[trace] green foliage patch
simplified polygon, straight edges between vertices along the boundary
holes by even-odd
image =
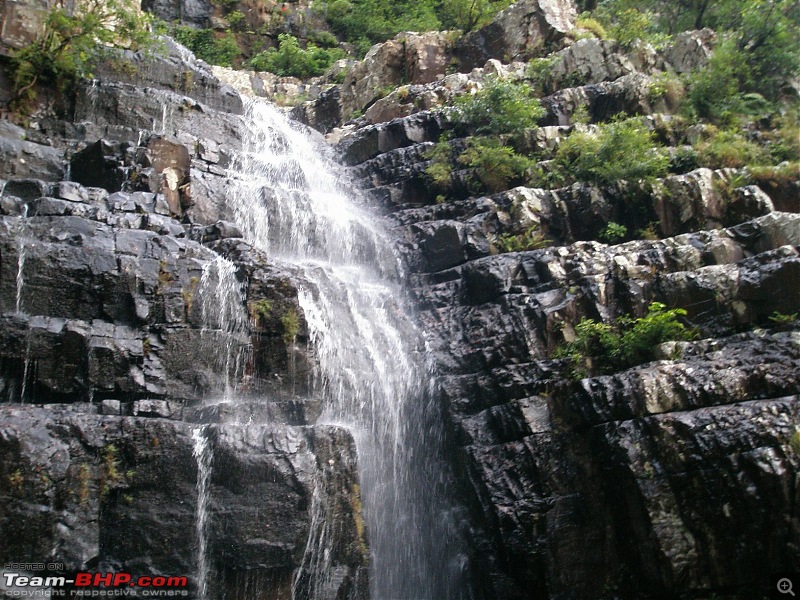
[[[597,126],[596,131],[575,131],[559,145],[554,158],[554,169],[562,175],[564,179],[593,182],[601,184],[612,184],[619,180],[635,181],[652,179],[665,175],[669,164],[669,157],[656,142],[654,136],[639,118],[620,119]]]
[[[52,9],[45,20],[43,32],[31,43],[13,53],[11,75],[15,97],[14,104],[19,108],[35,98],[35,86],[52,86],[62,90],[79,79],[92,77],[92,71],[101,60],[108,56],[109,50],[115,48],[145,49],[154,47],[154,38],[150,32],[154,21],[150,15],[139,12],[133,0],[88,0],[77,4],[72,11],[60,5]]]
[[[526,83],[496,77],[474,94],[462,96],[456,100],[455,107],[452,115],[455,120],[478,134],[517,134],[528,128],[535,127],[546,111],[535,96],[532,87]]]
[[[584,318],[575,326],[575,339],[559,348],[556,357],[567,358],[576,377],[581,377],[614,373],[653,360],[656,345],[669,341],[691,340],[697,336],[696,331],[683,324],[680,319],[686,315],[686,311],[682,309],[669,309],[662,303],[654,302],[649,305],[647,315],[641,318],[622,317],[611,323],[604,323]]]
[[[249,68],[256,71],[268,71],[280,76],[289,76],[304,78],[321,75],[334,61],[344,57],[344,52],[337,48],[328,49],[319,47],[311,43],[305,49],[301,48],[296,37],[282,32],[279,36],[279,46],[277,50],[273,48],[260,53],[253,57],[248,63]]]
[[[236,59],[242,54],[233,34],[229,32],[219,36],[211,29],[196,29],[186,26],[175,26],[172,31],[172,35],[177,41],[191,50],[199,58],[211,64],[226,67],[232,67]]]

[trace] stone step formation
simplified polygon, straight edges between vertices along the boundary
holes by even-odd
[[[716,39],[710,30],[678,34],[663,48],[624,49],[611,40],[569,39],[576,12],[573,3],[525,1],[459,42],[444,33],[405,34],[376,47],[333,87],[291,111],[318,135],[226,85],[226,71],[210,68],[172,41],[155,57],[126,54],[136,69],[101,68],[63,103],[56,99],[25,123],[0,122],[0,511],[1,559],[10,562],[61,562],[66,568],[189,575],[195,598],[467,599],[761,597],[766,576],[797,565],[796,479],[800,463],[800,331],[800,206],[796,177],[756,186],[735,169],[700,168],[664,177],[654,185],[577,183],[553,189],[523,186],[481,196],[470,187],[468,170],[456,170],[444,202],[426,175],[430,150],[447,131],[454,149],[467,146],[444,107],[500,75],[539,86],[547,115],[518,141],[529,152],[553,152],[574,129],[576,113],[596,124],[618,113],[645,116],[644,125],[676,153],[699,133],[681,126],[670,97],[650,93],[663,72],[688,73],[708,62]],[[556,353],[584,317],[613,324],[626,315],[642,318],[653,301],[684,310],[695,339],[660,344],[652,362],[576,379]],[[503,240],[531,230],[547,242],[537,249],[505,252]],[[597,241],[610,222],[626,226],[628,241]],[[527,59],[547,56],[547,76],[534,81]]]

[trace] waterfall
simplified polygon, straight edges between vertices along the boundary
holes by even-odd
[[[196,563],[197,595],[198,600],[208,600],[208,582],[209,568],[207,558],[209,486],[212,459],[213,455],[211,445],[205,427],[198,427],[193,430],[192,437],[194,441],[193,452],[197,465],[197,479],[196,483],[197,495],[195,526],[197,550],[196,555]]]
[[[26,246],[23,234],[25,230],[25,221],[27,218],[28,208],[28,204],[23,204],[20,225],[20,233],[18,237],[18,265],[16,277],[16,297],[15,312],[22,315],[22,294],[24,286],[24,268],[26,257]]]
[[[360,206],[340,167],[324,157],[325,150],[269,104],[255,100],[247,102],[243,151],[230,175],[238,181],[227,199],[247,240],[300,273],[299,301],[305,317],[316,362],[311,392],[323,398],[324,410],[318,422],[346,427],[355,438],[370,558],[371,597],[375,600],[457,599],[470,597],[464,580],[465,556],[462,547],[458,512],[447,499],[449,476],[443,454],[443,426],[421,335],[414,325],[400,283],[400,264],[380,219]],[[325,597],[325,554],[334,542],[315,511],[304,562],[316,571],[305,575],[302,590],[295,584],[294,597],[319,599]]]
[[[237,277],[237,266],[232,262],[222,256],[218,256],[204,265],[197,292],[200,302],[202,323],[201,338],[203,345],[207,347],[216,359],[214,371],[221,374],[224,379],[224,400],[231,400],[235,392],[235,383],[242,380],[245,359],[250,348],[247,315],[244,306],[244,294],[241,283]]]

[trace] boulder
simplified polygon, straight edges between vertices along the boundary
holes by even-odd
[[[492,22],[480,29],[466,35],[457,44],[454,53],[459,61],[460,70],[464,71],[485,65],[486,61],[493,58],[506,62],[517,60],[526,60],[536,56],[542,56],[558,48],[563,41],[567,33],[573,29],[577,13],[575,3],[571,0],[521,0],[497,15]]]

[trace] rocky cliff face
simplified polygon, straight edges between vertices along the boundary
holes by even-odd
[[[295,110],[297,117],[325,132],[379,211],[390,217],[433,359],[460,493],[467,505],[474,598],[761,598],[766,574],[797,567],[800,539],[797,506],[800,459],[800,333],[795,322],[776,323],[771,315],[796,313],[800,304],[800,223],[797,180],[738,187],[734,171],[703,169],[666,177],[655,186],[577,184],[553,190],[523,187],[475,197],[456,172],[452,197],[440,203],[426,176],[427,150],[453,125],[441,107],[499,74],[524,80],[530,76],[522,59],[553,53],[542,126],[524,135],[529,148],[556,148],[581,106],[595,122],[620,112],[648,115],[647,126],[676,149],[690,136],[672,118],[669,98],[653,98],[649,85],[661,71],[688,72],[708,59],[714,35],[707,31],[678,35],[669,48],[623,50],[611,41],[568,39],[575,13],[572,3],[522,2],[459,43],[447,34],[404,35],[375,48],[337,86]],[[245,243],[224,200],[241,140],[241,98],[206,66],[172,44],[167,55],[152,61],[129,54],[136,70],[106,69],[21,127],[0,122],[0,410],[0,560],[65,562],[69,568],[128,569],[139,573],[198,574],[196,437],[206,439],[213,455],[209,498],[215,516],[207,532],[213,597],[253,599],[298,597],[367,598],[369,583],[354,442],[342,428],[314,425],[321,407],[304,392],[315,356],[297,299],[298,272]],[[608,321],[623,315],[642,316],[654,300],[685,309],[698,339],[660,345],[656,361],[608,375],[575,379],[552,351],[572,336],[582,316]],[[338,532],[322,587],[305,548],[316,518]],[[498,240],[535,225],[549,243],[539,250],[499,253]],[[594,240],[610,221],[651,238],[606,245]],[[8,2],[3,42],[12,47],[26,26]],[[234,327],[218,302],[233,290]],[[238,380],[243,402],[225,402],[225,389]],[[296,334],[287,336],[286,314],[298,317]]]
[[[394,222],[424,326],[438,364],[464,491],[473,509],[475,550],[485,568],[480,593],[490,598],[601,598],[748,597],[765,594],[764,579],[771,572],[797,564],[797,420],[800,347],[796,322],[779,328],[769,315],[795,313],[800,303],[798,248],[800,223],[793,200],[798,183],[788,183],[789,194],[748,186],[736,187],[734,171],[702,169],[668,177],[653,187],[576,185],[553,190],[520,187],[486,197],[473,197],[457,171],[444,202],[425,175],[432,143],[453,126],[438,107],[498,73],[525,80],[525,64],[503,65],[495,54],[482,68],[407,88],[373,104],[364,117],[329,134],[379,206]],[[620,112],[649,115],[649,128],[678,146],[668,101],[654,102],[648,90],[650,78],[665,69],[682,73],[705,63],[713,37],[706,31],[680,35],[668,49],[627,54],[608,42],[582,40],[557,53],[548,77],[545,126],[525,134],[531,149],[553,147],[571,127],[570,116],[582,103],[594,122]],[[551,358],[583,316],[607,321],[624,314],[643,315],[654,300],[686,309],[688,321],[699,329],[699,341],[670,343],[657,350],[660,360],[611,375],[571,380],[563,362]],[[550,248],[498,255],[498,239],[536,226]],[[594,242],[608,222],[624,223],[630,232],[656,225],[650,239],[611,245]],[[312,123],[319,101],[304,114]]]
[[[314,425],[320,405],[305,398],[310,356],[297,295],[297,274],[244,243],[226,205],[227,169],[241,145],[241,99],[182,49],[172,45],[169,55],[151,61],[128,55],[135,68],[119,73],[109,66],[51,111],[39,113],[27,129],[5,123],[1,132],[5,159],[0,170],[0,387],[2,420],[0,489],[4,562],[61,561],[67,568],[126,569],[138,574],[187,574],[194,585],[198,572],[196,437],[201,434],[210,446],[209,521],[206,556],[213,598],[289,598],[314,584],[331,597],[363,598],[367,588],[366,559],[354,442],[345,429]],[[324,583],[305,551],[313,519],[323,519],[339,533]],[[224,400],[228,387],[243,383],[235,394],[247,398],[234,404]],[[287,334],[287,315],[293,315],[297,330]]]

